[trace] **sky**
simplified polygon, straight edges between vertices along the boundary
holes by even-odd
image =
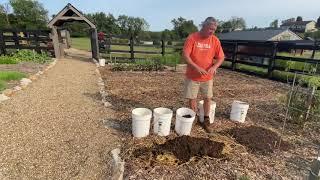
[[[148,23],[150,25],[149,30],[154,31],[161,31],[165,29],[172,29],[173,27],[171,20],[180,16],[188,20],[193,20],[195,25],[199,25],[206,17],[213,16],[219,20],[226,21],[234,16],[244,18],[248,29],[255,26],[260,27],[268,27],[272,21],[278,19],[279,23],[283,20],[294,17],[302,16],[304,20],[312,20],[316,21],[320,14],[320,0],[267,0],[263,1],[255,0],[68,0],[38,0],[49,12],[49,18],[53,14],[57,14],[67,3],[71,3],[73,5],[79,10],[85,13],[104,12],[113,14],[116,18],[120,15],[124,15],[144,18]],[[0,0],[1,5],[9,1],[7,0]]]

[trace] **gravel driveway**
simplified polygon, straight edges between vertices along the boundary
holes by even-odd
[[[25,89],[14,95],[11,99],[0,104],[0,179],[107,179],[110,175],[111,171],[109,151],[117,147],[119,143],[116,131],[105,127],[102,121],[110,116],[107,114],[112,114],[111,110],[105,108],[101,103],[99,93],[99,88],[97,84],[98,77],[95,72],[96,66],[88,60],[71,58],[59,60],[56,65]]]

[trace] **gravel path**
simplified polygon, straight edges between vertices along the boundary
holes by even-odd
[[[98,77],[95,72],[95,65],[89,61],[73,59],[63,59],[58,61],[56,65],[25,89],[14,95],[11,99],[0,104],[0,179],[109,179],[111,170],[110,163],[111,158],[109,151],[117,147],[119,141],[116,131],[105,127],[102,121],[113,114],[110,110],[104,107],[100,102],[99,89],[97,83]]]

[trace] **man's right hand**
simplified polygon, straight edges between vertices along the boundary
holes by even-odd
[[[202,75],[207,75],[208,73],[205,69],[198,67],[195,69]]]

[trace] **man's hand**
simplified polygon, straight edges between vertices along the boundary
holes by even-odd
[[[215,75],[217,72],[217,68],[213,66],[214,67],[212,67],[208,70],[208,74],[209,72],[210,74]]]
[[[208,73],[205,69],[198,67],[195,69],[202,75],[207,75]]]

